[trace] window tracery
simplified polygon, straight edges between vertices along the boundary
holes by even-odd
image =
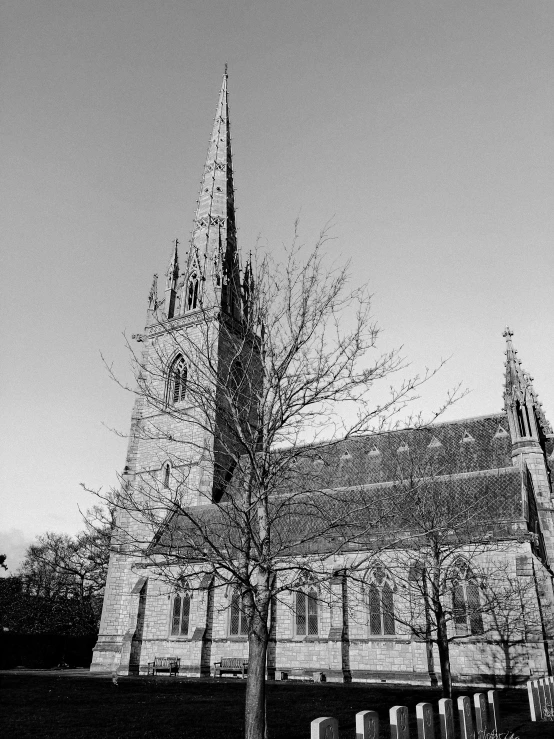
[[[484,633],[479,587],[476,579],[469,565],[463,560],[458,560],[454,565],[452,573],[452,608],[455,630],[457,635],[479,635]]]
[[[172,364],[168,377],[167,400],[168,404],[177,404],[183,401],[185,397],[187,381],[187,367],[183,356],[179,355]]]
[[[229,634],[232,636],[244,636],[248,635],[247,619],[242,607],[242,599],[238,588],[234,588],[232,592],[230,607],[229,626]]]
[[[190,603],[191,597],[189,592],[186,591],[173,595],[172,607],[171,636],[188,636],[190,616]]]
[[[375,566],[371,574],[371,581],[369,587],[369,611],[370,633],[372,636],[383,635],[395,635],[395,630],[393,584],[388,574],[383,565],[380,564]]]

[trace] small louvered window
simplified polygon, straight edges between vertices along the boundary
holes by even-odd
[[[189,311],[195,310],[198,306],[199,288],[199,280],[198,276],[196,272],[191,274],[189,279],[188,284],[186,299],[186,310]]]
[[[169,374],[168,383],[168,403],[176,404],[182,402],[185,397],[187,382],[187,368],[183,357],[179,355],[172,364]]]

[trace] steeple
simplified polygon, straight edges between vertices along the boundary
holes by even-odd
[[[533,378],[523,370],[521,361],[518,357],[512,341],[513,332],[507,327],[503,334],[506,340],[505,387],[504,396],[505,406],[508,417],[513,442],[519,445],[523,444],[530,446],[538,444],[543,445],[545,435],[551,433],[551,428],[545,416],[532,383]]]
[[[240,281],[236,234],[233,175],[227,82],[227,66],[224,74],[206,160],[195,216],[187,264],[182,287],[182,312],[196,308],[193,291],[197,290],[199,301],[219,303],[223,311],[235,317],[240,317]]]

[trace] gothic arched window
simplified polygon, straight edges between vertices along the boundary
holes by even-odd
[[[248,635],[248,629],[246,616],[242,608],[241,596],[239,590],[235,588],[232,594],[230,607],[229,630],[229,634],[232,636],[244,636]]]
[[[470,568],[464,560],[460,560],[454,565],[452,583],[452,605],[455,630],[457,635],[479,635],[484,633],[481,604],[478,584]]]
[[[184,358],[180,355],[174,360],[169,373],[168,382],[168,388],[167,399],[168,403],[176,404],[184,400],[186,390],[187,378],[187,369]]]
[[[310,588],[307,592],[299,591],[296,593],[295,616],[295,631],[297,636],[318,636],[318,602],[316,588]]]
[[[173,597],[172,610],[171,635],[174,636],[187,636],[189,629],[190,605],[190,595],[187,591],[183,593],[178,593]]]
[[[372,572],[372,580],[369,586],[369,610],[370,632],[372,636],[383,635],[395,635],[395,628],[393,590],[389,577],[382,565],[377,565]]]
[[[189,311],[195,310],[198,306],[199,292],[199,280],[197,272],[193,272],[190,276],[188,281],[186,297],[186,310]]]

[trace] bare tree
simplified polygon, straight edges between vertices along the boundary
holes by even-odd
[[[281,266],[266,255],[247,265],[240,310],[230,304],[233,286],[214,284],[215,294],[227,294],[227,312],[206,301],[200,305],[184,331],[182,318],[169,323],[153,297],[146,332],[139,338],[145,346],[142,356],[132,353],[137,385],[129,455],[131,461],[140,445],[165,462],[157,472],[127,469],[116,497],[117,527],[112,544],[116,551],[128,553],[170,584],[198,588],[209,576],[215,588],[231,585],[238,589],[241,613],[248,633],[249,659],[244,732],[248,739],[265,737],[265,676],[272,604],[284,593],[299,590],[307,580],[318,582],[323,591],[333,577],[333,558],[339,553],[366,544],[390,512],[388,502],[362,488],[346,490],[330,478],[324,459],[340,441],[383,428],[417,396],[417,388],[435,372],[404,380],[376,405],[374,387],[406,367],[398,351],[376,355],[377,328],[370,315],[370,298],[365,288],[351,290],[346,266],[328,267],[324,257],[325,232],[306,259],[296,241]],[[352,567],[363,567],[364,557],[358,557]]]
[[[409,448],[398,463],[398,476],[390,492],[395,511],[387,521],[392,543],[382,561],[396,583],[394,619],[415,637],[427,644],[428,667],[432,682],[436,682],[433,648],[436,644],[439,657],[443,694],[448,697],[453,693],[450,654],[452,643],[468,643],[468,637],[473,636],[499,645],[505,654],[507,674],[510,672],[510,654],[518,644],[524,644],[532,631],[537,629],[537,599],[532,580],[518,576],[514,554],[527,552],[533,537],[527,530],[521,501],[521,472],[517,467],[489,470],[468,475],[456,470],[452,460],[445,460],[437,449],[428,446],[433,434],[421,429],[411,435]]]

